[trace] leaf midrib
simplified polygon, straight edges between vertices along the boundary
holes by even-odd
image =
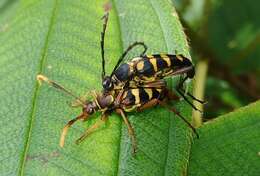
[[[32,131],[35,118],[36,109],[36,105],[39,92],[39,86],[37,82],[35,82],[35,87],[32,99],[32,109],[30,114],[29,123],[29,127],[25,136],[25,143],[24,148],[21,159],[20,158],[19,175],[24,175],[25,164],[26,162],[26,157],[29,149],[31,136]],[[57,12],[58,0],[55,0],[53,7],[52,14],[50,18],[50,21],[48,30],[42,51],[42,53],[40,58],[39,70],[38,68],[39,72],[37,73],[41,73],[43,70],[44,61],[46,60],[46,56],[49,42],[49,40],[54,23]]]

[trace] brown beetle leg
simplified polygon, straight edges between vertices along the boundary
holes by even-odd
[[[108,116],[109,115],[104,112],[102,115],[101,119],[100,119],[97,121],[96,121],[94,125],[93,125],[89,128],[85,130],[85,131],[81,136],[81,137],[76,140],[76,144],[77,144],[81,143],[84,139],[97,129],[99,126],[105,122],[106,122]]]
[[[137,149],[137,144],[135,135],[133,127],[132,128],[131,124],[125,114],[123,110],[121,109],[116,109],[116,112],[120,114],[123,119],[125,124],[126,124],[128,129],[128,133],[132,142],[132,151],[133,155],[136,153]]]
[[[171,107],[168,107],[168,106],[165,102],[158,100],[158,103],[162,106],[166,108],[170,111],[174,113],[180,118],[192,129],[195,134],[196,134],[197,138],[199,138],[199,135],[196,130],[190,123],[190,122],[185,119],[185,117],[184,117],[175,109]]]
[[[156,99],[152,99],[152,100],[148,102],[137,108],[137,111],[140,112],[146,109],[148,109],[157,105],[158,104],[158,100]]]
[[[68,122],[64,127],[62,131],[62,133],[60,139],[60,147],[63,147],[65,142],[65,138],[69,128],[77,121],[81,119],[87,118],[86,117],[86,115],[84,114],[82,114],[73,119]]]

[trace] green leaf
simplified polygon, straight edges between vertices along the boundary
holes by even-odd
[[[156,107],[141,113],[130,113],[129,118],[135,129],[138,143],[138,152],[135,158],[131,156],[131,146],[126,127],[121,121],[120,117],[114,114],[110,116],[108,123],[104,125],[80,145],[76,145],[74,142],[86,128],[90,126],[99,118],[100,114],[96,114],[92,119],[84,123],[77,123],[69,131],[64,149],[58,146],[61,130],[66,123],[80,113],[80,109],[71,109],[66,103],[70,99],[46,85],[39,87],[35,79],[38,73],[42,73],[55,80],[76,93],[82,95],[89,91],[101,89],[101,60],[99,43],[102,26],[101,18],[104,13],[102,6],[106,1],[74,0],[23,0],[15,11],[15,15],[8,19],[8,28],[0,32],[0,74],[1,82],[0,87],[1,127],[0,131],[1,151],[0,175],[128,175],[180,175],[186,172],[188,158],[191,140],[191,133],[184,123],[162,107]],[[187,42],[175,11],[167,0],[160,1],[154,0],[131,0],[123,1],[115,0],[111,11],[105,45],[108,71],[111,71],[119,56],[128,45],[135,41],[144,41],[149,47],[148,53],[162,52],[167,53],[181,53],[189,57]],[[176,102],[174,107],[186,117],[190,117],[191,108],[183,102]],[[139,51],[135,51],[131,56],[138,55]]]
[[[199,129],[200,135],[200,140],[195,140],[192,146],[190,162],[188,171],[189,175],[212,175],[210,176],[219,175],[244,175],[257,176],[260,172],[260,130],[260,101],[257,102],[220,117],[213,121],[206,124]]]
[[[7,21],[15,15],[15,12],[19,4],[19,1],[15,0],[3,0],[1,1],[0,2],[0,31],[2,31],[6,29],[8,25],[8,24],[4,22]]]

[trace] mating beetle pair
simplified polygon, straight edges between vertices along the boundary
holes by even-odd
[[[145,55],[147,47],[143,42],[135,42],[125,50],[119,59],[110,76],[106,76],[105,69],[104,40],[109,14],[108,11],[102,19],[104,20],[103,29],[101,36],[102,75],[102,81],[103,91],[100,93],[93,93],[93,101],[84,101],[62,86],[42,75],[38,75],[37,78],[39,81],[43,81],[75,98],[76,98],[78,105],[82,107],[82,113],[75,118],[69,121],[63,129],[60,141],[60,147],[64,146],[65,137],[70,126],[71,126],[78,120],[84,120],[88,119],[90,115],[98,111],[102,113],[101,118],[92,126],[86,130],[76,142],[79,143],[97,128],[98,128],[100,124],[107,120],[108,116],[113,112],[120,114],[128,128],[129,135],[132,141],[133,152],[136,153],[137,146],[134,131],[127,117],[125,112],[140,111],[154,106],[158,104],[163,106],[175,113],[192,129],[197,136],[198,136],[194,127],[177,111],[167,105],[169,101],[178,99],[178,97],[166,87],[166,83],[163,78],[176,75],[185,75],[184,79],[181,80],[176,89],[180,94],[193,108],[197,110],[195,106],[188,100],[184,92],[183,85],[186,79],[194,77],[194,67],[189,59],[181,55],[159,54],[149,55]],[[145,49],[139,56],[134,58],[127,62],[124,62],[127,54],[131,50],[137,46],[141,46]],[[203,103],[203,101],[197,99],[187,92],[187,95],[198,102]]]

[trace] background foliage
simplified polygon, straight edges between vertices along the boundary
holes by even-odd
[[[223,0],[218,1],[214,0],[172,0],[176,5],[186,32],[190,40],[194,60],[198,63],[202,61],[207,63],[208,68],[207,81],[205,85],[205,96],[209,103],[205,107],[204,118],[209,119],[216,117],[226,112],[242,106],[259,99],[260,85],[260,44],[260,21],[258,20],[259,12],[258,8],[259,2],[254,0],[243,0],[238,3],[234,0],[227,1]]]
[[[99,113],[86,123],[78,123],[70,130],[64,149],[59,148],[58,143],[61,130],[64,124],[79,113],[81,109],[71,109],[67,104],[71,99],[45,85],[40,87],[34,79],[37,74],[42,73],[64,85],[77,94],[82,95],[91,90],[100,90],[100,52],[99,45],[104,1],[77,0],[73,1],[67,0],[0,0],[0,7],[0,117],[0,139],[1,143],[0,162],[0,175],[150,175],[258,175],[260,162],[260,130],[260,105],[259,101],[206,123],[201,123],[259,99],[259,37],[258,2],[253,0],[237,2],[233,0],[228,1],[202,0],[175,0],[171,3],[166,0],[123,0],[113,0],[106,41],[107,69],[111,71],[119,55],[133,41],[143,41],[149,45],[148,53],[183,53],[186,57],[190,57],[188,42],[193,60],[198,67],[194,87],[194,93],[201,98],[205,97],[208,103],[204,108],[204,114],[194,114],[194,124],[199,127],[200,139],[193,139],[192,134],[182,121],[160,106],[141,113],[133,113],[128,116],[136,131],[138,143],[138,155],[132,158],[130,141],[126,129],[119,116],[113,114],[107,123],[80,145],[75,145],[74,141],[82,132],[99,118]],[[176,102],[172,105],[186,117],[191,117],[191,109],[184,101]],[[138,49],[129,55],[131,57],[139,54]],[[173,86],[176,80],[172,80]],[[180,23],[184,26],[184,31]]]

